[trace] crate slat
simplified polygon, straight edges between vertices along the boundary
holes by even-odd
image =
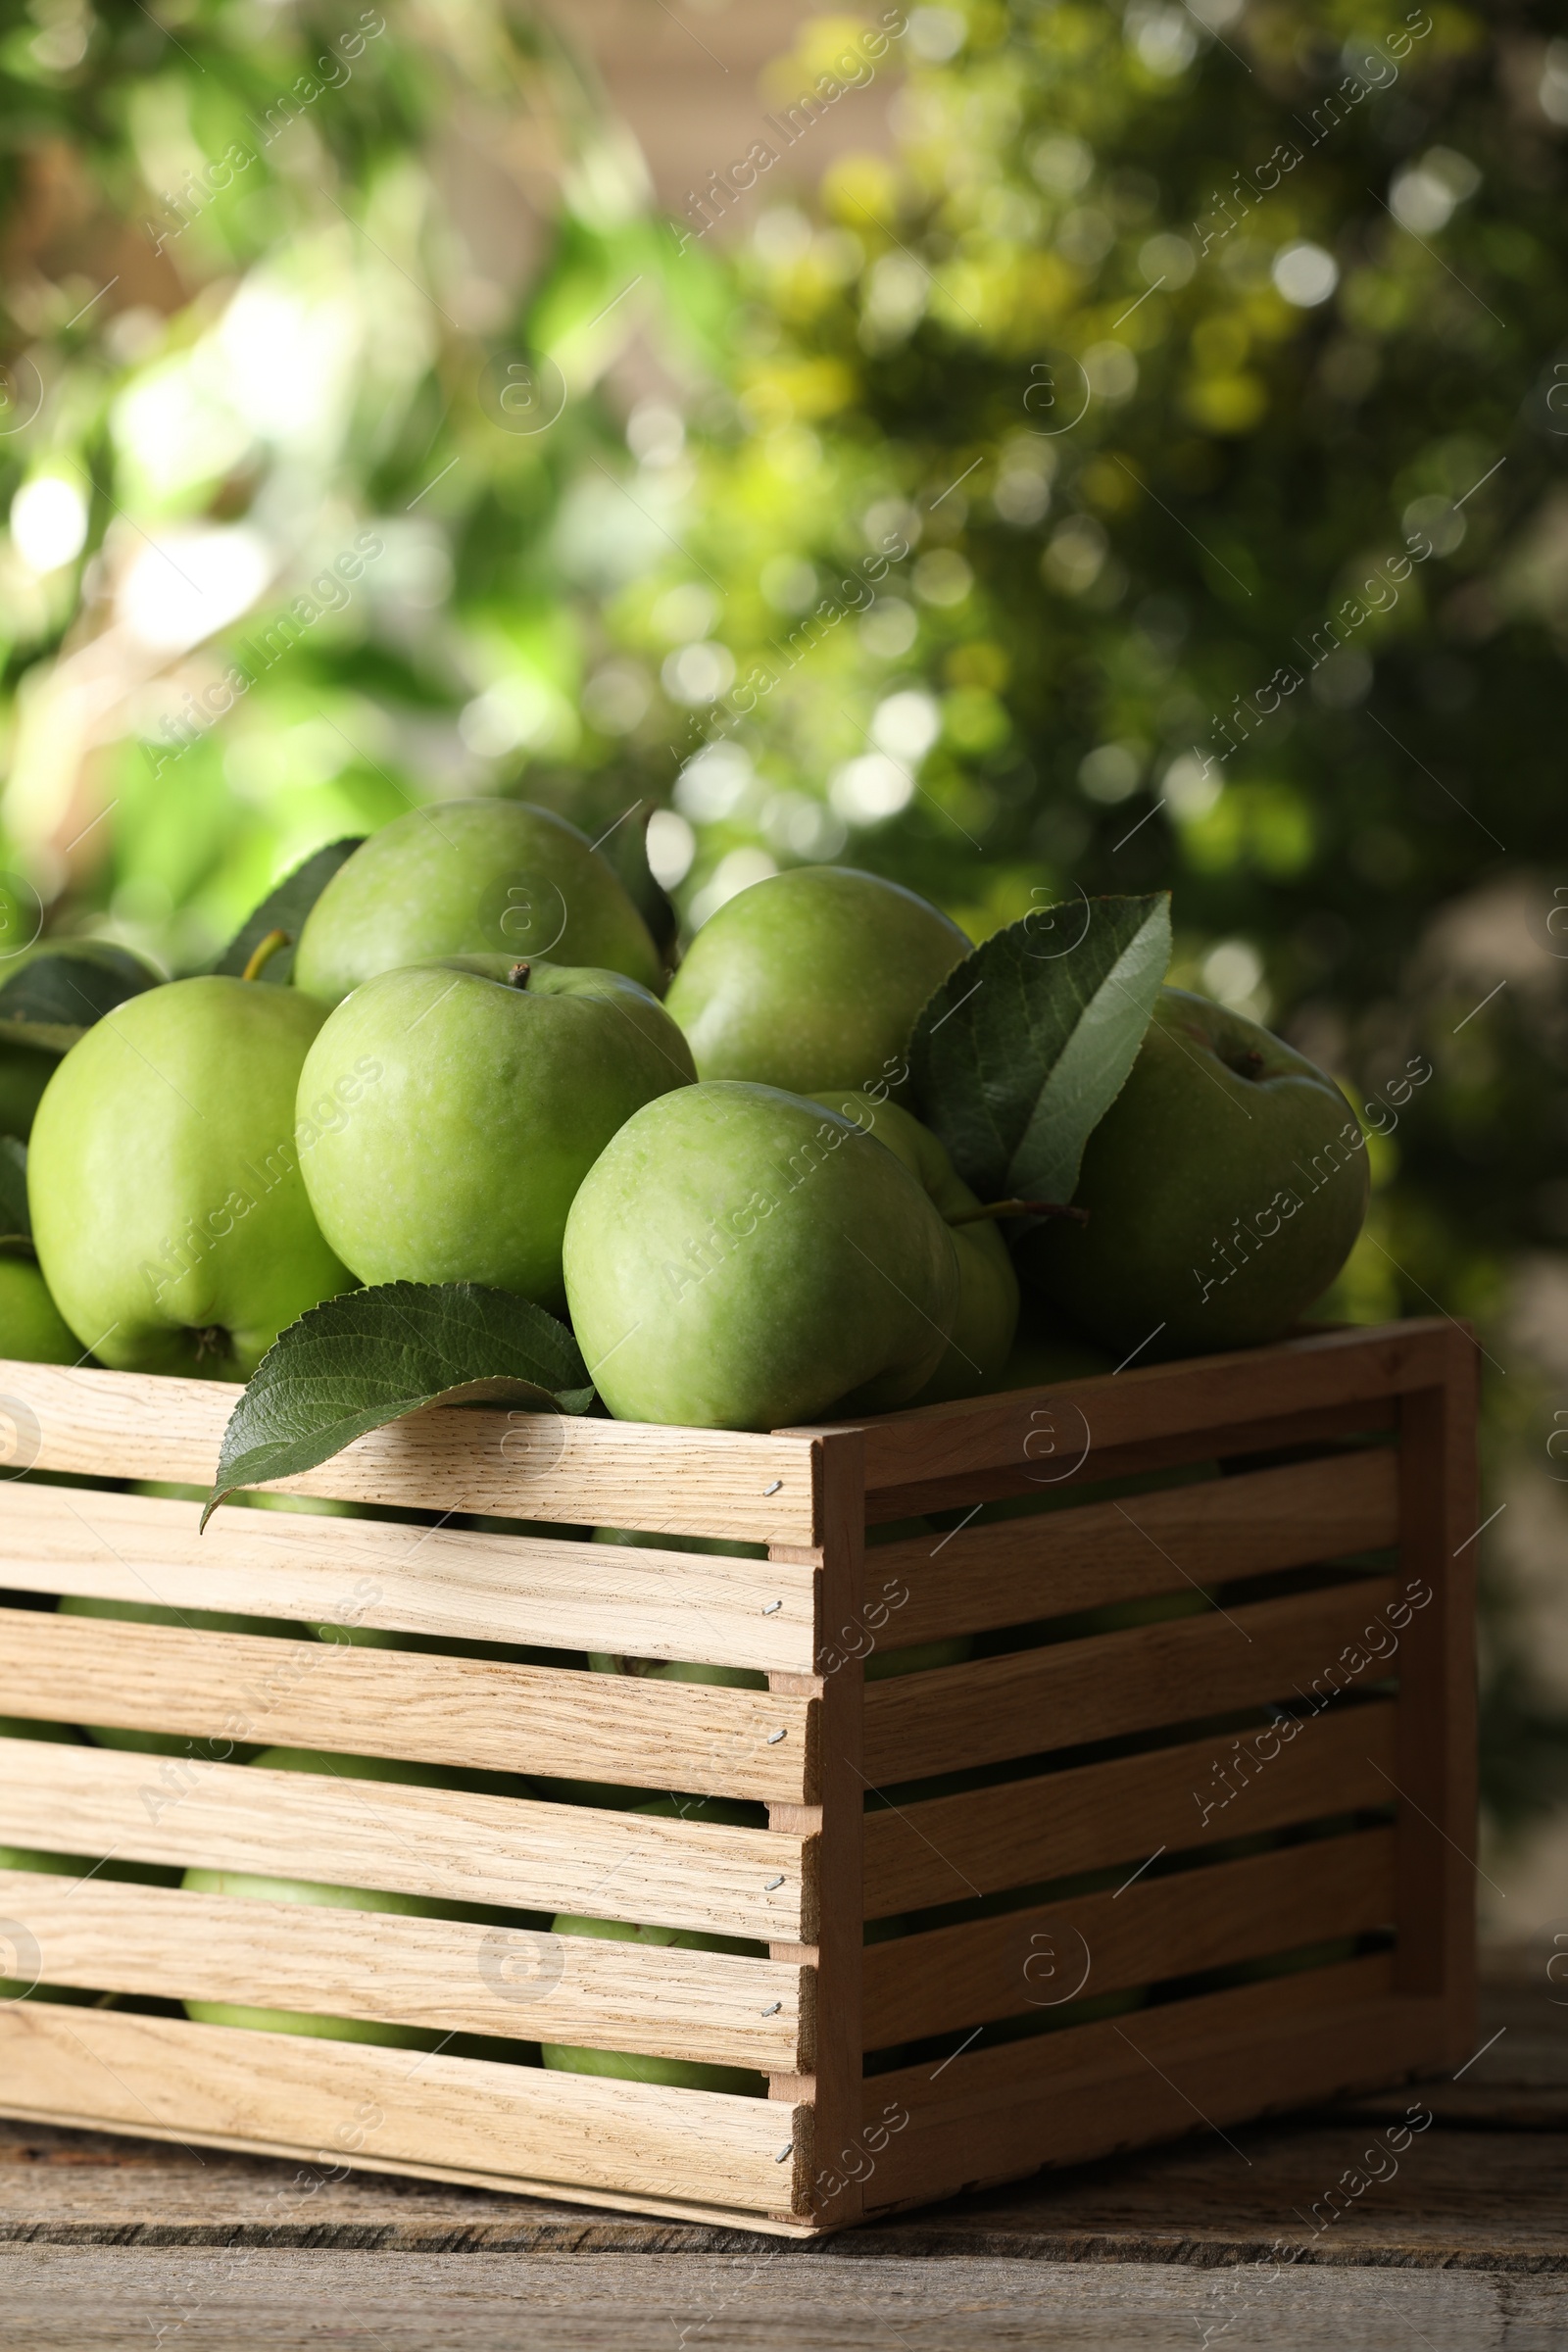
[[[280,1491],[403,1507],[641,1528],[656,1497],[661,1530],[806,1546],[818,1542],[814,1448],[809,1436],[705,1431],[548,1414],[435,1406],[363,1437],[318,1469],[272,1483]],[[14,1421],[20,1404],[37,1424],[36,1467],[83,1475],[209,1486],[215,1474],[222,1431],[242,1390],[233,1384],[67,1368],[0,1358],[0,1391]]]
[[[26,2115],[97,2116],[120,2130],[283,2145],[333,2163],[374,2164],[379,2156],[502,2175],[521,2173],[564,2189],[597,2186],[766,2210],[800,2204],[810,2141],[809,2112],[756,2099],[563,2074],[545,2070],[194,2024],[188,2021],[26,2002],[0,2007],[0,2072],[9,2105]]]
[[[868,2142],[902,2111],[909,2121],[889,2136],[864,2190],[868,2214],[974,2186],[1224,2126],[1283,2108],[1398,2080],[1443,2059],[1443,2022],[1437,2001],[1392,1997],[1393,1956],[1382,1954],[956,2057],[934,2081],[931,2064],[871,2077],[864,2085]]]
[[[200,1864],[281,1878],[383,1888],[464,1902],[620,1919],[775,1941],[812,1941],[816,1929],[815,1844],[777,1833],[372,1782],[0,1739],[0,1843],[71,1854],[107,1854],[181,1866]]]
[[[44,1984],[399,2023],[446,2034],[466,2032],[751,2067],[763,2072],[808,2071],[812,2061],[810,1972],[798,1966],[738,1956],[428,1919],[263,1901],[15,1871],[0,1873],[0,1913],[25,1927],[38,1944]]]
[[[1183,1431],[1179,1426],[1148,1441],[1111,1446],[1088,1446],[1080,1429],[1074,1448],[1067,1447],[1076,1425],[1062,1426],[1059,1459],[1065,1454],[1065,1466],[1045,1478],[1036,1462],[1014,1460],[991,1469],[915,1480],[909,1484],[878,1490],[867,1498],[867,1525],[882,1525],[927,1513],[964,1511],[983,1502],[1022,1497],[1050,1489],[1064,1494],[1191,1465],[1214,1466],[1248,1457],[1337,1446],[1395,1433],[1398,1420],[1398,1397],[1385,1396],[1319,1408],[1305,1414],[1285,1413],[1250,1422]],[[1060,1393],[1053,1392],[1054,1413]]]
[[[865,1767],[867,1778],[877,1787],[1161,1726],[1290,1697],[1296,1685],[1310,1687],[1400,1590],[1391,1578],[1372,1579],[1200,1617],[1169,1621],[870,1684],[865,1695]],[[1375,1667],[1363,1679],[1382,1679]]]
[[[1082,1422],[1095,1456],[1170,1438],[1213,1439],[1215,1451],[1233,1430],[1277,1416],[1307,1416],[1315,1410],[1373,1400],[1441,1381],[1451,1326],[1434,1317],[1378,1329],[1336,1329],[1279,1346],[1131,1369],[1112,1375],[901,1412],[867,1423],[867,1490],[872,1494],[1010,1468],[1041,1472],[1045,1426],[1057,1458],[1078,1447]]]
[[[947,1537],[924,1536],[878,1546],[869,1565],[870,1593],[902,1582],[909,1596],[888,1615],[883,1643],[918,1642],[988,1630],[1181,1589],[1185,1580],[1207,1586],[1393,1545],[1398,1529],[1397,1457],[1391,1448],[1378,1447],[1157,1492],[958,1531]]]
[[[508,1663],[0,1609],[0,1713],[59,1721],[76,1720],[90,1689],[92,1722],[110,1727],[272,1744],[777,1802],[815,1802],[818,1701],[759,1691]]]
[[[1056,1879],[1099,1867],[1131,1866],[1162,1848],[1176,1851],[1389,1803],[1396,1756],[1396,1704],[1383,1699],[1306,1721],[1293,1741],[1259,1763],[1237,1759],[1241,1740],[1212,1737],[866,1815],[864,1902],[869,1919]]]
[[[1370,1830],[1051,1903],[866,1947],[864,1958],[864,2033],[866,2048],[886,2047],[971,2025],[1035,2013],[1046,2017],[1054,2003],[1192,1974],[1394,1925],[1395,1838],[1391,1830]]]
[[[1400,1990],[1442,1998],[1447,2023],[1446,2054],[1456,2064],[1469,2053],[1476,1999],[1475,1886],[1477,1711],[1474,1633],[1479,1504],[1476,1444],[1478,1358],[1468,1336],[1456,1327],[1449,1334],[1446,1381],[1401,1400],[1402,1511],[1401,1571],[1427,1582],[1436,1599],[1410,1629],[1410,1680],[1421,1700],[1401,1710],[1394,1783],[1398,1794],[1400,1927],[1397,1968]]]
[[[0,1588],[295,1619],[355,1624],[438,1637],[694,1660],[769,1672],[813,1670],[813,1567],[579,1542],[276,1513],[224,1506],[199,1536],[199,1504],[177,1499],[18,1484],[0,1487]],[[652,1496],[642,1496],[641,1509],[658,1516]]]

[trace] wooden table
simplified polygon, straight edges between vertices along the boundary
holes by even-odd
[[[607,2352],[857,2347],[969,2352],[969,2347],[1272,2346],[1560,2352],[1568,2343],[1568,2019],[1533,1963],[1499,1954],[1489,1965],[1481,2052],[1458,2077],[1156,2151],[1049,2176],[800,2248],[726,2229],[603,2215],[567,2206],[365,2175],[322,2184],[287,2164],[0,2123],[0,2346],[7,2352],[71,2352],[131,2344],[167,2352],[356,2345],[395,2352]],[[1412,2109],[1433,2119],[1404,2142],[1398,2124]]]

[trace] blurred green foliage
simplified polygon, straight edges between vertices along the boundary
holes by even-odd
[[[1568,285],[1563,269],[1568,51],[1550,8],[1071,0],[917,8],[875,69],[897,91],[894,151],[839,159],[810,210],[719,153],[693,159],[694,198],[675,226],[655,217],[638,158],[553,34],[489,0],[382,12],[232,0],[42,0],[7,8],[0,59],[6,231],[0,500],[30,493],[0,547],[8,862],[50,900],[54,927],[104,929],[187,969],[213,955],[279,870],[432,793],[522,789],[599,831],[653,806],[652,858],[691,921],[776,865],[841,856],[927,892],[978,936],[1057,895],[1174,888],[1179,978],[1273,1020],[1338,1071],[1374,1126],[1375,1212],[1334,1303],[1354,1318],[1441,1310],[1483,1317],[1493,1366],[1493,1458],[1547,1468],[1551,1379],[1508,1345],[1510,1284],[1568,1236],[1568,890],[1560,713],[1568,617]],[[1492,1627],[1502,1723],[1494,1793],[1514,1814],[1552,1777],[1505,1763],[1562,1739],[1516,1658],[1500,1600]],[[858,19],[807,25],[767,103],[787,110],[863,37]],[[380,549],[341,594],[330,566],[368,531]],[[480,232],[492,214],[520,222],[510,254]]]

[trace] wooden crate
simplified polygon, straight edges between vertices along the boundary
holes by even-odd
[[[1460,2061],[1472,2051],[1474,1343],[1435,1320],[1352,1331],[838,1427],[748,1436],[449,1408],[375,1433],[291,1488],[384,1508],[527,1518],[557,1536],[224,1508],[199,1538],[195,1505],[118,1491],[113,1481],[207,1482],[234,1392],[217,1385],[0,1362],[0,1407],[40,1469],[90,1483],[0,1487],[0,1714],[303,1746],[532,1775],[539,1797],[470,1793],[18,1739],[0,1740],[0,1842],[699,1929],[756,1940],[767,1957],[523,1933],[466,1920],[287,1906],[92,1877],[0,1874],[0,1916],[46,1984],[122,1995],[119,2006],[14,1999],[0,2006],[0,2104],[8,2114],[812,2234],[899,2206]],[[742,2065],[767,2076],[767,2099],[190,2022],[170,2003],[215,2000]],[[53,1613],[64,1593],[435,1636],[446,1650],[319,1644]],[[469,1640],[753,1668],[766,1688],[711,1687],[464,1655]],[[768,1826],[731,1827],[546,1801],[564,1777],[755,1800]],[[588,1544],[593,1524],[765,1544],[765,1559]],[[863,1653],[975,1636],[967,1660],[866,1681]],[[1192,1612],[1096,1630],[1081,1614],[1201,1589]],[[877,1532],[937,1513],[930,1533]]]

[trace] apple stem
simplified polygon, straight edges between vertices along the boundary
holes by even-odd
[[[960,1214],[947,1217],[945,1221],[953,1228],[981,1221],[1027,1215],[1066,1218],[1087,1225],[1090,1212],[1080,1207],[1042,1200],[1011,1199],[991,1203]]]
[[[263,937],[254,950],[240,977],[247,982],[259,980],[266,966],[278,952],[291,944],[291,935],[283,929],[273,929]]]
[[[526,961],[520,961],[513,965],[508,975],[508,985],[519,990],[525,990],[530,976],[530,964]]]

